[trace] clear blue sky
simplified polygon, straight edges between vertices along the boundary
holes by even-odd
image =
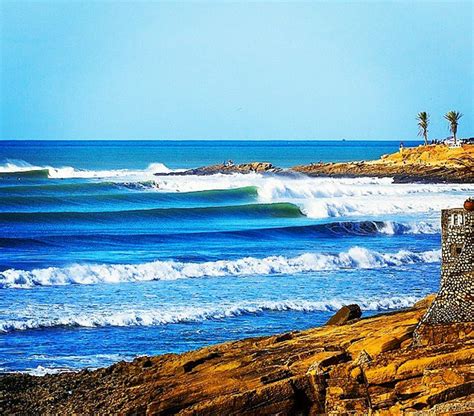
[[[459,136],[474,135],[473,2],[383,1],[359,2],[246,2],[205,2],[41,1],[1,0],[1,139],[10,139],[386,139],[405,140],[417,137],[415,114],[424,109],[431,114],[431,137],[446,137],[449,131],[442,115],[451,108],[464,113],[459,129]]]

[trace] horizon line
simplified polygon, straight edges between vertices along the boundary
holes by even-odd
[[[33,138],[8,138],[6,139],[0,139],[0,141],[6,142],[21,141],[67,141],[74,142],[97,141],[171,141],[191,142],[207,141],[211,142],[222,141],[258,142],[265,141],[269,142],[272,141],[290,141],[301,142],[305,141],[318,142],[318,141],[325,142],[342,142],[355,141],[359,142],[366,141],[371,141],[375,142],[380,141],[420,141],[421,143],[424,141],[417,138],[399,139],[355,139],[351,138],[329,139],[319,139],[279,138],[257,139],[230,139],[226,138],[216,139],[207,139],[203,138],[189,139],[164,139],[158,138],[154,139],[146,138],[122,139],[118,138],[98,138],[76,139],[61,139],[53,138],[55,139]],[[444,140],[445,138],[434,140]]]

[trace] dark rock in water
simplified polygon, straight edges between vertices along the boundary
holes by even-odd
[[[201,176],[217,174],[228,174],[239,173],[243,174],[254,173],[278,173],[282,172],[282,169],[276,167],[272,164],[268,162],[252,162],[237,165],[230,163],[205,166],[180,172],[171,172],[165,175],[173,176],[192,175],[201,175]],[[161,176],[165,176],[161,173],[155,175]]]
[[[330,318],[326,325],[335,325],[339,326],[347,323],[352,320],[360,318],[362,314],[360,307],[356,304],[352,304],[350,305],[344,306],[334,315]]]

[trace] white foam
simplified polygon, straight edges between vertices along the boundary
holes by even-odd
[[[108,170],[93,170],[79,169],[72,167],[35,166],[23,161],[14,160],[16,161],[10,161],[5,164],[0,166],[0,176],[2,173],[23,172],[38,170],[47,169],[49,178],[62,179],[79,178],[88,179],[101,178],[108,179],[153,180],[155,174],[173,172],[168,167],[161,163],[151,163],[146,169],[142,170],[116,169]]]
[[[227,189],[251,186],[257,186],[259,196],[263,203],[283,200],[353,197],[393,196],[415,195],[430,193],[465,192],[472,191],[474,187],[470,185],[446,184],[394,184],[392,178],[314,178],[303,176],[287,176],[265,175],[254,173],[247,174],[233,174],[229,175],[219,174],[204,176],[189,175],[183,176],[157,176],[156,181],[160,185],[159,190],[186,192],[220,189]]]
[[[33,368],[23,371],[13,371],[13,373],[24,373],[29,374],[35,376],[42,376],[62,373],[67,372],[74,372],[74,370],[66,367],[46,367],[39,365],[37,367]]]
[[[301,199],[328,196],[339,196],[354,192],[353,187],[359,185],[362,189],[368,185],[381,185],[390,186],[392,179],[388,178],[340,178],[336,179],[328,178],[311,178],[299,176],[294,177],[288,176],[263,175],[257,173],[241,174],[218,174],[203,176],[192,175],[180,176],[157,176],[156,181],[159,185],[159,189],[169,192],[186,192],[229,189],[252,186],[257,186],[261,202],[270,202],[283,199],[287,200],[296,198]]]
[[[161,192],[186,192],[210,190],[229,189],[252,186],[257,187],[259,202],[265,203],[280,202],[290,202],[298,205],[309,218],[320,219],[333,217],[368,216],[379,216],[397,214],[415,214],[438,213],[440,209],[450,206],[460,206],[465,199],[466,194],[474,193],[474,186],[470,184],[394,184],[391,178],[313,178],[301,175],[288,176],[263,175],[258,173],[225,175],[221,174],[205,176],[188,175],[184,176],[159,176],[160,173],[171,173],[170,169],[161,163],[153,163],[143,170],[118,169],[114,170],[82,170],[71,167],[56,168],[48,166],[33,166],[23,161],[11,161],[0,167],[0,172],[25,171],[35,169],[48,169],[50,178],[74,178],[107,179],[112,181],[137,183],[139,189]]]
[[[380,227],[378,227],[378,232],[382,234],[390,235],[407,234],[439,234],[441,231],[441,226],[437,223],[431,223],[423,221],[417,222],[401,223],[390,221],[384,221]]]
[[[310,199],[360,197],[395,196],[401,196],[428,193],[444,193],[454,191],[465,190],[469,185],[437,184],[394,184],[392,178],[312,178],[302,177],[292,178],[268,177],[259,184],[259,194],[262,200],[266,200],[271,201],[283,199]]]
[[[304,201],[302,208],[303,213],[311,218],[319,219],[341,217],[372,217],[385,215],[404,214],[438,214],[441,209],[451,206],[461,206],[464,198],[464,195],[428,194],[427,195],[407,196],[376,197],[366,198],[357,197],[351,198],[327,198],[316,200],[310,200]]]
[[[378,268],[418,263],[431,263],[440,261],[440,250],[436,250],[417,253],[405,250],[390,254],[382,253],[355,246],[345,252],[337,254],[306,253],[296,257],[273,256],[264,258],[247,257],[235,260],[226,260],[198,263],[189,263],[170,261],[157,261],[140,264],[78,264],[63,268],[52,267],[28,271],[24,270],[10,269],[0,272],[0,287],[7,288],[30,288],[36,286],[43,286],[77,284],[111,283],[162,280],[174,280],[188,278],[239,276],[253,275],[291,274],[327,270]]]
[[[298,205],[308,217],[318,219],[335,217],[366,216],[379,216],[397,214],[423,214],[430,213],[437,214],[439,210],[448,206],[458,206],[463,203],[466,193],[474,193],[474,185],[461,184],[394,184],[391,178],[321,178],[270,176],[252,173],[247,175],[242,174],[201,176],[157,176],[154,183],[159,185],[158,190],[168,192],[186,192],[256,186],[260,203],[290,202]]]
[[[334,299],[327,301],[310,301],[301,299],[245,301],[214,306],[169,306],[156,309],[123,310],[118,311],[110,310],[101,310],[85,312],[77,309],[62,311],[60,316],[53,317],[49,314],[21,319],[0,321],[0,332],[7,332],[42,328],[65,327],[106,327],[153,326],[189,322],[198,322],[216,319],[226,319],[239,316],[257,314],[274,311],[297,311],[301,312],[330,311],[335,311],[347,304],[356,303],[364,310],[379,311],[409,307],[421,298],[413,296],[398,296],[394,297],[365,299],[361,298]]]

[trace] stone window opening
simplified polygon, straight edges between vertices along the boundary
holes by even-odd
[[[459,244],[452,244],[450,248],[451,256],[455,256],[456,257],[460,255],[462,251],[463,246]]]
[[[450,221],[450,225],[453,226],[460,226],[464,225],[464,218],[463,214],[459,213],[455,213],[451,215]]]

